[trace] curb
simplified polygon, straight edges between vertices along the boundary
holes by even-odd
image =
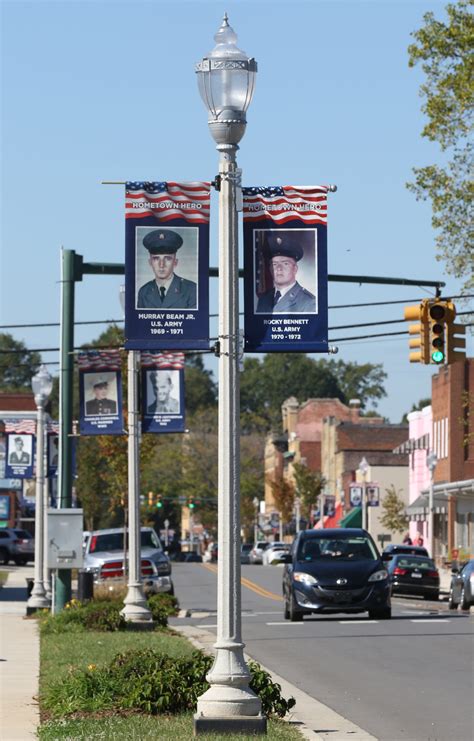
[[[314,741],[378,741],[378,739],[301,690],[259,662],[257,662],[263,669],[269,673],[273,681],[279,684],[285,696],[293,696],[297,702],[294,711],[290,712],[286,722],[298,729],[304,738]],[[186,637],[193,645],[209,654],[214,654],[215,634],[191,625],[181,626],[173,625],[172,627]],[[246,660],[254,660],[251,656],[245,654]]]

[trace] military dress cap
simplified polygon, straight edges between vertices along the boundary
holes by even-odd
[[[277,232],[273,232],[268,236],[267,241],[270,259],[274,257],[281,256],[291,257],[298,262],[304,255],[304,249],[302,245],[301,232],[292,233],[287,231],[279,233]]]
[[[104,377],[103,376],[99,376],[92,384],[93,388],[99,387],[103,387],[108,385],[108,380]]]
[[[18,437],[15,437],[14,441],[15,443],[19,442],[23,443],[23,439],[22,438],[17,436]]]
[[[147,234],[143,239],[143,246],[149,251],[150,255],[163,254],[174,254],[183,245],[183,239],[177,232],[167,229],[157,229]]]

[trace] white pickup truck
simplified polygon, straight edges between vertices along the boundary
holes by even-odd
[[[84,541],[84,571],[94,574],[94,584],[107,584],[120,581],[126,583],[126,575],[124,565],[128,560],[124,556],[124,527],[92,531],[88,531]],[[171,564],[170,560],[163,550],[159,539],[154,529],[149,527],[141,527],[141,573],[143,586],[153,592],[166,592],[174,595],[174,588],[171,576]]]

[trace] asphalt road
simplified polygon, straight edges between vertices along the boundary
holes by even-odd
[[[283,602],[281,596],[282,569],[278,567],[242,566],[242,598],[243,638],[248,654],[336,712],[382,741],[470,741],[474,738],[473,685],[474,665],[473,614],[449,611],[446,602],[430,602],[413,598],[394,598],[393,617],[388,621],[369,620],[366,614],[354,615],[308,616],[300,624],[283,620]],[[191,617],[177,620],[181,624],[195,625],[216,632],[216,566],[209,564],[177,563],[172,565],[175,589],[182,608],[191,610]]]

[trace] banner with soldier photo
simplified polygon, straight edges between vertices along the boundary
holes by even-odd
[[[58,422],[51,421],[48,425],[47,432],[47,446],[46,450],[47,454],[47,477],[56,477],[58,473],[59,459],[59,426]]]
[[[156,353],[142,352],[141,357],[142,381],[142,431],[152,433],[184,432],[185,428],[184,364],[184,353]]]
[[[270,187],[243,187],[244,217],[244,308],[245,341],[244,352],[328,352],[327,285],[327,186],[300,187],[288,186]]]
[[[32,419],[16,420],[7,420],[5,427],[6,437],[5,479],[30,479],[34,477],[35,447],[36,420]]]
[[[125,194],[126,249],[125,260],[125,344],[127,349],[146,350],[209,349],[209,238],[210,182],[127,182]]]
[[[84,435],[118,435],[123,433],[122,389],[121,382],[121,359],[119,350],[110,350],[108,351],[90,351],[78,354],[79,378],[80,416],[79,423],[80,433]]]

